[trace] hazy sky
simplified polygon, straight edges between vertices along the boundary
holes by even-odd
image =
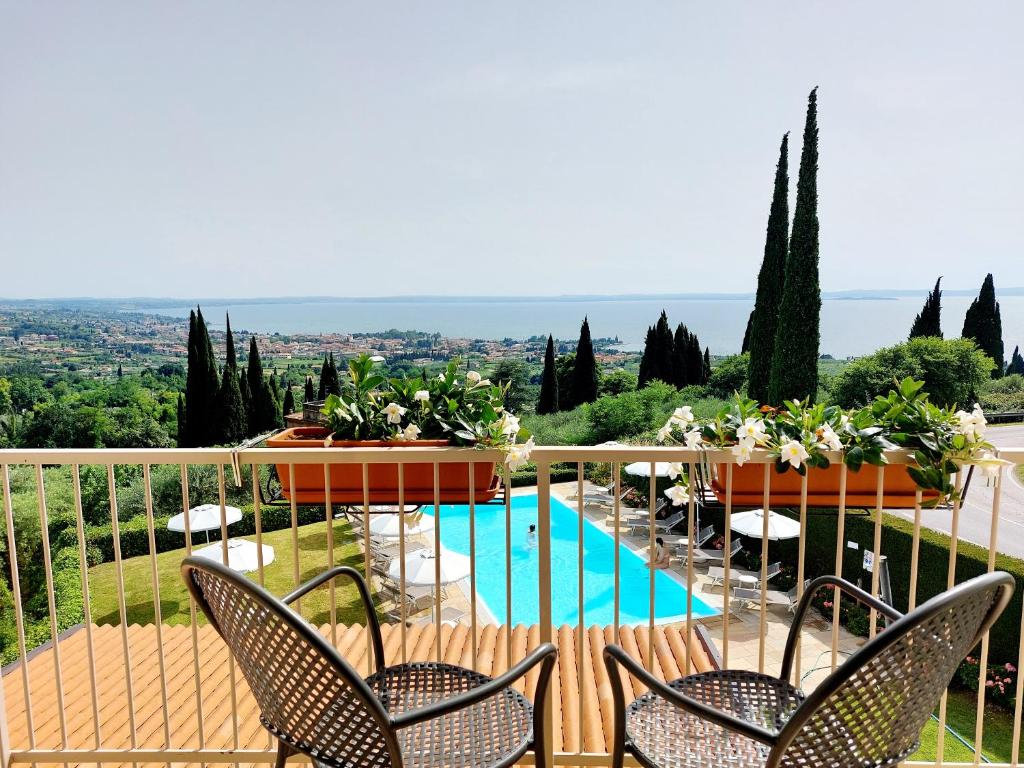
[[[755,288],[780,136],[792,130],[791,186],[794,191],[807,92],[819,84],[821,265],[822,288],[918,288],[944,274],[947,288],[976,288],[989,270],[999,286],[1024,286],[1024,45],[1024,5],[1018,2],[700,3],[490,3],[28,2],[0,0],[0,296],[192,296],[745,292]]]

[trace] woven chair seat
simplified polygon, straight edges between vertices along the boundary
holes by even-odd
[[[712,768],[717,766],[732,768],[757,766],[765,764],[770,750],[768,746],[716,725],[674,705],[650,690],[636,699],[626,710],[626,734],[641,761],[658,768]],[[688,676],[669,682],[670,687],[698,701],[777,733],[804,699],[802,692],[782,680],[752,672],[737,670],[726,670]]]
[[[486,768],[510,764],[525,754],[533,738],[532,707],[529,701],[511,686],[491,697],[468,707],[398,731],[405,767],[422,768],[459,767]],[[387,668],[365,679],[392,716],[441,701],[485,684],[490,678],[480,673],[453,665],[434,663],[411,663]]]

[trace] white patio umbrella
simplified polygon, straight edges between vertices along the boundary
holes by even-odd
[[[407,585],[435,586],[435,571],[437,562],[440,561],[440,585],[457,582],[470,576],[470,558],[442,547],[438,556],[430,549],[417,550],[405,556],[405,581]],[[395,557],[390,564],[388,574],[395,582],[399,582],[401,577],[401,561]]]
[[[646,477],[650,477],[651,473],[651,462],[635,462],[627,465],[624,469],[625,473],[635,476]],[[669,477],[669,462],[655,462],[655,477]]]
[[[402,534],[402,524],[397,513],[373,516],[370,521],[369,531],[371,536],[377,536],[385,538],[399,538]],[[405,514],[404,531],[405,535],[414,535],[426,533],[434,529],[435,524],[433,515],[422,514]]]
[[[221,529],[221,506],[213,504],[203,504],[189,509],[189,531],[193,533],[200,531],[205,531],[209,542],[209,531]],[[185,513],[179,513],[168,520],[166,527],[170,530],[184,533],[186,529],[185,524]],[[226,525],[230,525],[239,521],[243,518],[240,509],[226,505],[225,510]]]
[[[746,512],[736,513],[731,516],[731,530],[736,533],[753,538],[763,538],[765,514],[764,509],[756,509]],[[778,540],[794,538],[800,536],[800,527],[799,522],[769,509],[768,514],[768,540]]]
[[[259,566],[257,545],[252,541],[241,539],[231,539],[227,541],[228,551],[228,567],[239,572],[248,572],[257,570]],[[223,563],[223,545],[218,542],[193,552],[193,556],[200,557],[219,563]],[[274,548],[269,545],[262,545],[262,553],[264,566],[273,562],[275,558]]]

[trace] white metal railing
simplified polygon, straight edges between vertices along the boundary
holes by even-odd
[[[363,503],[351,506],[368,534],[370,518],[369,468],[377,464],[398,464],[399,506],[405,506],[405,468],[412,463],[433,465],[434,548],[440,549],[444,520],[439,478],[442,464],[469,463],[469,630],[472,666],[477,667],[483,617],[479,616],[473,463],[501,461],[500,453],[463,448],[404,448],[400,449],[231,449],[0,450],[0,467],[18,660],[0,680],[0,768],[15,764],[67,762],[273,762],[275,755],[271,737],[255,741],[239,732],[240,708],[235,663],[229,663],[227,700],[232,730],[229,745],[213,746],[206,729],[196,608],[190,601],[191,668],[195,683],[194,698],[174,704],[168,700],[168,669],[162,617],[151,468],[157,465],[179,466],[183,511],[190,509],[189,466],[215,467],[221,518],[221,545],[224,562],[228,559],[227,488],[245,466],[250,472],[258,563],[255,578],[263,584],[261,467],[285,465],[294,490],[296,465],[323,465],[325,490],[330,488],[332,468],[344,464],[361,466]],[[599,716],[585,690],[586,608],[584,597],[584,468],[590,464],[610,464],[614,487],[610,526],[614,544],[613,637],[620,637],[620,542],[624,540],[620,470],[626,462],[650,462],[647,547],[655,551],[655,462],[682,462],[694,479],[700,466],[724,465],[725,584],[730,584],[734,457],[728,450],[693,451],[675,447],[537,447],[531,456],[537,467],[537,530],[538,569],[535,575],[512,572],[512,507],[510,493],[505,492],[505,616],[494,617],[504,624],[504,660],[510,665],[513,655],[512,580],[535,578],[539,604],[539,643],[555,640],[552,618],[551,466],[566,463],[576,466],[578,531],[576,659],[579,685],[577,711],[565,714],[578,718],[571,743],[551,755],[557,764],[569,765],[608,764],[605,752],[587,752],[580,724]],[[136,712],[139,689],[133,674],[133,630],[128,624],[115,466],[141,465],[148,540],[149,577],[153,601],[158,695],[162,720],[157,741],[140,742]],[[90,620],[91,601],[80,468],[86,466],[105,468],[116,582],[120,654],[130,746],[112,745],[101,727],[101,710],[112,703],[105,698],[110,671],[97,666],[97,629]],[[88,658],[86,674],[68,682],[63,675],[44,468],[52,465],[69,466]],[[11,488],[12,470],[33,467],[50,629],[49,642],[41,651],[28,647]],[[32,696],[41,683],[30,678],[31,661],[37,653],[51,654],[51,680],[57,706],[56,745],[36,742],[42,719],[34,714]],[[681,577],[686,587],[685,636],[691,643],[695,624],[693,600],[698,583],[693,556],[698,498],[690,493],[687,517],[688,562]],[[767,620],[768,518],[761,539],[760,619],[756,667],[761,672],[770,667]],[[916,495],[909,577],[910,608],[916,599],[922,525],[927,523],[920,491]],[[74,738],[65,701],[69,684],[88,693],[88,713],[72,713],[76,721],[91,719],[88,744]],[[798,595],[804,583],[808,522],[808,482],[801,483],[796,579]],[[987,634],[982,643],[973,764],[979,764],[984,733],[985,673],[990,641]],[[737,640],[730,630],[730,589],[722,591],[724,620],[710,626],[726,667]],[[991,495],[988,571],[995,569],[1002,489],[1008,470],[1002,470]],[[834,572],[843,573],[847,468],[840,469]],[[171,722],[176,708],[194,709],[196,745],[177,744]],[[873,518],[873,558],[877,564],[882,553],[884,471],[879,472]],[[292,575],[296,586],[301,578],[298,504],[293,492],[290,502]],[[655,583],[653,575],[649,581],[646,664],[655,666]],[[961,504],[953,503],[947,585],[955,581]],[[1018,765],[1024,685],[1017,687],[1010,764]],[[334,510],[326,490],[327,554],[324,569],[335,563]],[[768,456],[755,454],[748,462],[764,465],[764,509],[768,509],[774,474]],[[834,599],[830,667],[839,664],[840,602]],[[24,723],[8,722],[8,703],[12,686],[20,686]],[[940,706],[936,764],[943,762],[947,708],[945,696]],[[410,656],[404,599],[398,628],[401,660]],[[330,637],[339,642],[335,587],[329,587]],[[400,595],[406,591],[406,537],[399,537]],[[441,617],[440,562],[435,560],[434,608]],[[1001,457],[1024,464],[1024,449],[1000,450]],[[371,547],[363,546],[363,568],[371,576]],[[433,635],[434,655],[442,659],[442,631]],[[879,594],[879,568],[872,569],[871,593]],[[893,466],[907,461],[906,453],[886,454]],[[191,534],[186,513],[185,552],[191,554]],[[1024,645],[1018,645],[1018,666],[1024,666]],[[794,675],[801,679],[800,651]],[[964,469],[956,475],[957,488],[962,486]],[[875,616],[869,618],[870,634],[875,634]],[[683,672],[689,673],[691,662],[687,652]],[[362,663],[370,663],[369,642]]]

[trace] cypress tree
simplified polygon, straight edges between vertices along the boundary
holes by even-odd
[[[940,285],[942,277],[940,275],[933,290],[928,295],[921,311],[915,318],[909,336],[912,339],[916,337],[942,337],[940,321],[941,307],[941,294]]]
[[[703,379],[702,384],[707,384],[711,373],[711,365],[709,347],[706,346],[704,350],[703,367],[702,371],[703,373]]]
[[[285,393],[283,405],[283,410],[285,416],[295,412],[296,408],[293,391],[290,386],[285,389]]]
[[[744,351],[750,351],[748,367],[748,397],[760,402],[767,402],[769,395],[769,381],[771,376],[773,355],[778,324],[778,314],[784,286],[789,234],[788,189],[789,185],[788,168],[788,133],[783,136],[775,175],[774,190],[768,220],[762,264],[759,271],[755,306],[748,323],[749,339],[745,340]]]
[[[251,437],[257,434],[255,430],[256,426],[251,418],[252,410],[252,396],[249,387],[247,371],[240,371],[236,377],[239,382],[239,388],[245,416],[246,431],[246,435]]]
[[[122,366],[119,362],[117,369],[117,374],[116,374],[119,379],[123,377],[123,373]]]
[[[179,392],[177,402],[177,443],[178,447],[187,447],[186,442],[186,409],[184,395]]]
[[[341,394],[339,375],[333,352],[329,353],[328,365],[329,377],[325,387],[327,395],[333,394],[337,396]]]
[[[572,398],[574,405],[578,405],[595,401],[597,397],[598,382],[596,360],[592,343],[588,319],[585,317],[581,329],[580,337],[578,341],[572,379]]]
[[[704,359],[701,345],[697,336],[691,332],[688,336],[688,340],[686,348],[687,372],[687,385],[691,384],[700,385],[705,383],[704,370]]]
[[[984,281],[978,297],[973,301],[966,314],[962,336],[974,340],[978,347],[996,363],[991,376],[998,379],[1002,374],[1004,363],[1004,349],[1002,337],[1001,319],[999,303],[996,301],[993,276],[989,272]]]
[[[1019,346],[1015,346],[1011,360],[1006,372],[1007,375],[1016,374],[1024,375],[1024,357],[1022,357],[1019,350]]]
[[[656,372],[654,377],[671,384],[674,377],[673,370],[673,349],[674,345],[673,334],[667,317],[667,313],[663,310],[655,327],[657,342]]]
[[[642,388],[654,378],[652,372],[653,364],[652,360],[657,354],[657,340],[654,326],[649,326],[647,330],[643,352],[639,366],[638,381],[637,385],[638,389]]]
[[[754,316],[754,311],[752,310],[749,315],[741,345],[741,354],[747,353],[749,350],[750,341]]]
[[[234,341],[229,319],[226,315],[226,361],[223,371],[217,399],[217,443],[230,444],[239,442],[247,435],[248,415],[240,387]]]
[[[820,339],[819,226],[817,211],[818,136],[816,87],[809,95],[797,187],[794,217],[785,270],[785,277],[776,330],[769,387],[769,403],[780,404],[786,399],[816,398],[818,375],[817,369]],[[757,345],[756,338],[752,343],[752,349]]]
[[[211,445],[217,440],[216,401],[219,385],[219,376],[207,328],[200,309],[190,315],[185,401],[186,425],[184,444],[187,448]]]
[[[677,327],[673,338],[671,354],[671,376],[670,383],[679,388],[685,387],[690,381],[691,373],[689,369],[688,359],[689,333],[685,325],[681,323]]]
[[[549,334],[545,356],[539,397],[536,408],[537,414],[547,414],[557,412],[559,408],[558,399],[558,389],[555,354],[553,337]]]
[[[321,401],[325,400],[327,394],[326,389],[327,377],[329,376],[328,367],[328,358],[326,354],[320,371],[317,399]]]
[[[311,375],[306,377],[304,392],[304,403],[315,401],[315,392]]]
[[[278,409],[277,402],[269,382],[264,378],[261,360],[255,335],[250,340],[247,374],[248,386],[250,393],[250,408],[249,412],[250,432],[255,435],[277,427],[279,423],[277,415]]]

